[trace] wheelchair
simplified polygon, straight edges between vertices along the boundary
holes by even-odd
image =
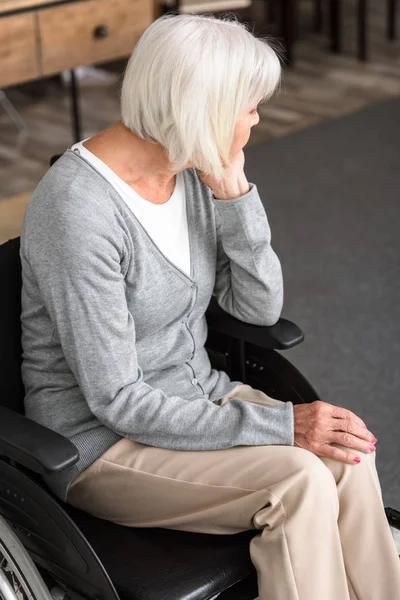
[[[46,473],[57,472],[70,466],[78,460],[78,451],[68,439],[26,418],[23,413],[24,389],[20,370],[22,358],[20,317],[21,307],[21,266],[19,253],[20,239],[14,238],[0,246],[0,495],[0,597],[4,600],[215,600],[253,600],[258,596],[256,571],[249,556],[249,541],[260,531],[251,530],[229,535],[216,535],[156,528],[127,528],[94,517],[62,502],[52,494],[40,477]],[[273,397],[296,404],[316,401],[319,397],[309,382],[279,351],[288,349],[302,342],[305,336],[296,324],[282,318],[272,327],[261,327],[244,323],[230,316],[212,300],[206,314],[209,332],[206,347],[213,367],[227,372],[231,378],[249,384]],[[400,513],[390,508],[385,508],[389,523],[395,528],[400,526]]]

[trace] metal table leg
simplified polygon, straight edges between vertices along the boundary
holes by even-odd
[[[75,72],[72,68],[70,71],[70,87],[71,109],[72,124],[74,144],[82,140],[81,124],[80,119],[80,114],[78,102],[78,87]]]
[[[388,10],[387,19],[387,36],[389,40],[396,40],[396,26],[397,0],[388,0],[388,5],[387,12]]]
[[[293,47],[295,39],[295,34],[297,14],[297,0],[280,0],[281,13],[280,15],[281,29],[285,47],[287,60],[289,65],[293,64],[294,60]]]
[[[330,0],[329,4],[330,14],[330,21],[331,43],[331,51],[335,53],[340,53],[342,49],[341,22],[342,4],[341,0]]]
[[[358,0],[358,47],[359,59],[362,61],[366,61],[368,57],[367,38],[368,16],[368,0]]]
[[[314,11],[314,30],[319,33],[322,31],[323,27],[323,10],[322,3],[323,5],[323,0],[315,0]]]
[[[274,23],[275,19],[275,5],[274,7],[275,0],[266,0],[267,2],[267,20],[270,24]]]

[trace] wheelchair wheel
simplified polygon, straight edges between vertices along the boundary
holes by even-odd
[[[50,593],[31,558],[19,540],[17,536],[4,519],[0,515],[0,600],[52,600]]]

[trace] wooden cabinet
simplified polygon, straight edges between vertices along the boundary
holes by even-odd
[[[60,0],[57,4],[52,0],[4,0],[0,5],[0,87],[14,84],[79,66],[121,58],[130,54],[143,31],[154,21],[154,3],[149,0]]]
[[[0,85],[5,86],[38,77],[40,74],[40,69],[36,37],[37,27],[35,14],[27,13],[0,18]]]
[[[152,3],[145,0],[88,0],[83,2],[75,2],[42,10],[38,12],[41,49],[41,70],[44,75],[53,73],[80,65],[100,62],[129,55],[143,31],[152,23]]]

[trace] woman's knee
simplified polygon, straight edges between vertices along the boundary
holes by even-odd
[[[310,451],[300,447],[294,446],[291,453],[290,460],[293,468],[301,471],[313,482],[317,482],[324,483],[328,488],[336,489],[336,484],[331,472],[321,459],[319,456]]]
[[[267,488],[276,485],[285,480],[290,479],[293,483],[307,479],[310,486],[323,486],[330,491],[336,493],[336,483],[330,470],[317,455],[305,449],[295,446],[259,446],[257,447],[247,447],[243,457],[243,461],[236,461],[235,479],[243,476],[245,481],[240,482],[244,487],[248,486],[257,489]]]
[[[338,498],[336,482],[332,473],[320,458],[312,452],[302,448],[294,446],[289,448],[289,452],[286,453],[285,462],[282,466],[285,470],[287,477],[291,479],[292,483],[292,493],[296,486],[302,493],[311,494],[322,498],[332,497],[335,503],[338,503]]]
[[[259,489],[265,489],[267,501],[264,510],[259,511],[254,518],[256,528],[261,527],[262,523],[268,522],[270,527],[275,526],[286,519],[302,507],[309,506],[311,511],[318,509],[320,515],[325,514],[333,515],[337,518],[339,511],[339,501],[336,483],[330,471],[317,455],[303,448],[289,446],[284,449],[276,464],[272,465],[272,471],[266,468],[265,475],[258,482]],[[262,460],[262,454],[258,457]]]

